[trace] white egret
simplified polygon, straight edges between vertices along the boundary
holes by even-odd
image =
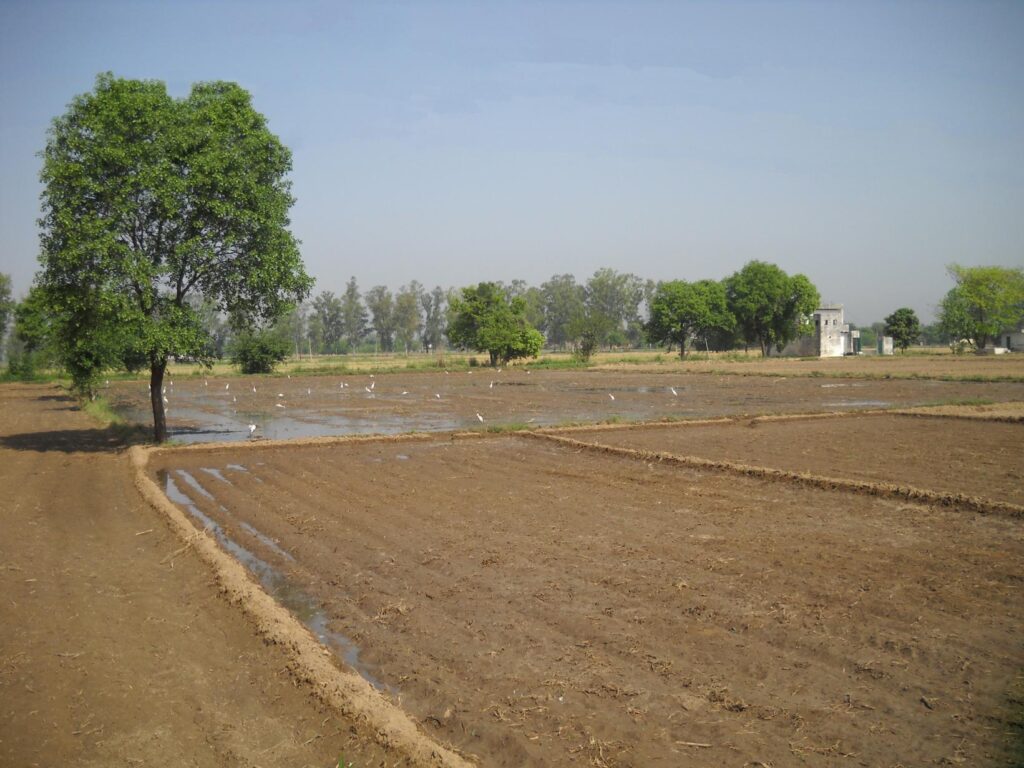
[[[476,416],[477,418],[481,423],[485,421],[484,420],[480,413],[476,413]]]
[[[279,403],[274,405],[277,407],[280,408],[285,408],[285,405]]]
[[[610,393],[609,392],[609,396],[612,401],[616,400],[615,399],[614,395]]]
[[[257,428],[257,425],[253,424],[249,424],[248,426],[249,432],[250,437],[252,437]]]
[[[670,391],[672,392],[673,396],[678,396],[678,394],[675,388],[674,387],[670,387]]]

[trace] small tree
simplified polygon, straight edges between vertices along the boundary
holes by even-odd
[[[120,360],[142,360],[149,368],[155,439],[161,443],[167,435],[161,385],[170,355],[207,359],[209,340],[188,298],[200,293],[242,328],[272,320],[306,296],[312,284],[302,265],[297,244],[287,227],[292,197],[286,175],[291,167],[291,154],[267,128],[265,118],[252,108],[250,95],[236,84],[223,82],[198,83],[184,99],[171,99],[162,82],[116,79],[110,73],[98,76],[94,91],[74,98],[65,114],[54,120],[42,158],[41,270],[36,281],[51,315],[60,354],[76,382],[85,386],[102,370]]]
[[[910,346],[919,340],[921,333],[921,326],[918,318],[912,309],[904,307],[897,310],[885,319],[885,334],[892,337],[895,346],[905,352]]]
[[[735,322],[728,310],[724,286],[715,280],[704,280],[693,283],[678,280],[659,284],[651,300],[651,314],[646,329],[649,340],[655,343],[678,344],[681,358],[685,358],[687,344],[694,338],[705,339],[716,332],[729,331]]]
[[[239,366],[243,374],[271,374],[275,367],[287,358],[290,350],[291,343],[285,335],[274,329],[255,331],[246,331],[236,336],[232,345],[231,362]]]
[[[453,297],[449,303],[449,321],[447,336],[454,346],[489,353],[491,366],[524,357],[536,357],[543,345],[543,335],[529,324],[525,317],[526,307],[522,296],[510,300],[500,286],[494,283],[484,282],[475,287],[463,288],[460,296]]]

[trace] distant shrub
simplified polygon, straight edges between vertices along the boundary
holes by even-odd
[[[290,348],[289,341],[273,333],[265,332],[245,333],[237,337],[234,343],[231,356],[232,363],[240,366],[242,374],[260,374],[271,373],[278,364],[287,358]]]

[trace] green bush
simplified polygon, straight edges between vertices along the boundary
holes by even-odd
[[[272,373],[276,365],[286,359],[291,348],[288,340],[271,332],[243,333],[237,337],[232,350],[231,359],[232,363],[240,366],[242,374],[261,374]]]

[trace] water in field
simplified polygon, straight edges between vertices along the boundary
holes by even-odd
[[[162,470],[157,473],[168,499],[186,511],[255,577],[266,591],[309,628],[318,639],[376,689],[396,693],[395,689],[378,679],[360,659],[360,649],[349,637],[330,629],[330,617],[320,606],[317,600],[292,582],[279,570],[230,537],[223,527],[200,509],[182,489],[175,478],[201,496],[216,504],[215,496],[190,472],[180,469],[172,472]],[[295,558],[270,538],[250,524],[240,521],[240,526],[269,549],[288,561],[294,562]],[[217,477],[219,472],[204,468],[204,472]],[[226,508],[218,504],[223,515],[230,516]],[[221,475],[223,482],[230,482]]]

